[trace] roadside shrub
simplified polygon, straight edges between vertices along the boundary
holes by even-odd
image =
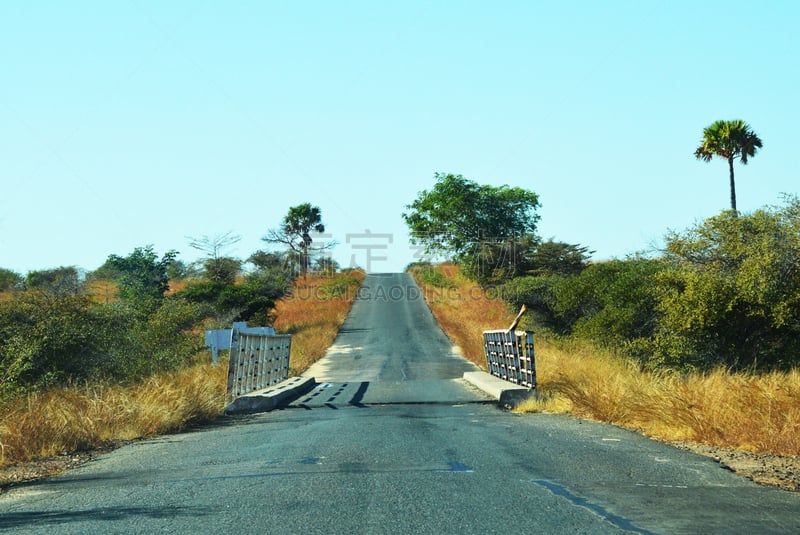
[[[557,302],[560,288],[565,282],[565,277],[552,275],[550,276],[533,276],[517,277],[498,287],[494,293],[509,304],[514,309],[518,309],[524,304],[528,309],[528,313],[531,318],[529,322],[540,328],[544,328],[557,334],[565,334],[571,331],[572,322],[562,317],[557,310]]]
[[[558,275],[521,277],[511,280],[498,289],[499,296],[516,308],[526,304],[533,317],[533,323],[561,335],[573,334],[602,346],[620,346],[634,340],[651,336],[654,331],[657,314],[653,275],[664,269],[664,262],[641,258],[632,258],[590,265],[578,274],[565,276]]]
[[[136,379],[163,372],[173,371],[190,362],[193,356],[202,349],[203,341],[199,334],[192,333],[191,329],[203,319],[204,313],[203,307],[184,299],[171,297],[164,300],[160,307],[145,320],[136,322],[133,326],[127,338],[127,358],[122,361],[121,379]]]
[[[105,355],[105,343],[111,327],[103,321],[103,316],[88,296],[72,295],[57,297],[39,292],[22,292],[9,301],[0,304],[0,366],[3,370],[2,388],[7,394],[29,386],[44,386],[66,378],[84,378],[95,374],[102,368]]]
[[[624,347],[630,342],[651,337],[656,327],[658,312],[656,308],[655,283],[654,276],[665,268],[664,263],[660,261],[641,258],[630,258],[591,265],[575,278],[573,286],[567,287],[575,290],[569,305],[566,298],[561,300],[569,307],[580,303],[580,310],[573,329],[574,335],[605,347]]]
[[[672,233],[668,236],[666,253],[673,267],[658,277],[658,307],[663,315],[653,350],[655,362],[689,362],[702,367],[724,366],[732,369],[749,368],[787,369],[800,363],[800,201],[791,197],[783,207],[768,207],[744,216],[728,211],[707,220],[683,233]]]
[[[55,384],[94,379],[132,380],[158,372],[173,369],[189,361],[199,348],[200,337],[189,330],[203,318],[202,308],[183,299],[168,298],[148,316],[142,316],[134,305],[120,301],[105,305],[94,304],[89,296],[75,295],[56,297],[39,292],[20,292],[11,300],[0,303],[0,399],[7,399],[27,390],[43,388]]]
[[[264,272],[260,271],[247,276],[244,281],[238,284],[207,280],[195,281],[189,284],[176,295],[194,303],[208,306],[216,317],[222,317],[231,318],[235,321],[252,321],[263,325],[267,325],[276,300],[286,295],[290,288],[291,281],[284,277],[268,271]]]
[[[17,273],[11,270],[3,268],[0,268],[0,292],[8,291],[14,289],[20,288],[24,281],[23,277]]]

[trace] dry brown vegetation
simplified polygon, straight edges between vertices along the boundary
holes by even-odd
[[[135,386],[104,385],[90,384],[50,389],[42,393],[31,394],[6,408],[0,428],[0,466],[71,452],[103,447],[115,442],[147,437],[163,433],[180,431],[197,422],[206,421],[219,415],[224,400],[227,371],[226,367],[204,364],[190,367],[173,374],[156,375]]]
[[[536,338],[536,362],[540,397],[520,407],[520,411],[562,413],[615,424],[664,441],[685,441],[761,453],[800,456],[800,371],[765,373],[761,374],[731,373],[721,369],[706,373],[688,374],[643,372],[635,365],[614,355],[577,342],[558,342]],[[444,329],[469,359],[486,368],[481,335],[482,330],[506,328],[515,316],[502,301],[488,298],[478,286],[460,277],[455,266],[443,266],[444,273],[455,285],[449,289],[422,285],[431,309]]]
[[[86,384],[52,389],[39,393],[32,393],[7,405],[0,414],[0,467],[62,454],[109,446],[120,442],[180,431],[194,424],[214,419],[221,414],[224,406],[227,368],[224,362],[217,366],[203,363],[188,367],[175,373],[152,376],[140,384],[129,386],[106,384]],[[299,282],[292,295],[277,304],[275,326],[277,331],[292,333],[292,372],[298,374],[322,356],[335,337],[348,312],[363,276],[363,272],[351,272],[331,277],[310,277],[306,282]],[[197,359],[207,362],[209,354],[202,354]]]

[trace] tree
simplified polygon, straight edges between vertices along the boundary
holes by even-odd
[[[491,286],[504,283],[513,278],[529,275],[534,276],[579,274],[587,265],[590,256],[593,252],[588,247],[562,242],[557,242],[552,239],[544,241],[531,233],[518,238],[511,238],[501,241],[483,241],[478,249],[461,261],[462,274],[484,286]]]
[[[737,217],[734,212],[724,212],[683,233],[669,233],[666,238],[666,257],[673,267],[659,276],[659,308],[662,313],[660,343],[656,353],[665,362],[691,359],[696,366],[722,364],[734,368],[757,366],[761,367],[788,368],[797,364],[800,353],[800,217],[800,200],[790,196],[785,207],[769,207]]]
[[[731,210],[737,213],[734,174],[734,160],[738,158],[742,164],[748,164],[748,158],[753,157],[762,146],[762,141],[753,131],[747,123],[742,120],[734,120],[730,121],[718,120],[703,130],[703,140],[694,153],[697,158],[707,162],[716,156],[727,160],[729,167]]]
[[[561,335],[572,334],[592,341],[597,344],[624,348],[632,342],[645,339],[652,335],[657,317],[656,302],[654,294],[654,276],[665,269],[664,261],[633,257],[623,260],[615,260],[586,266],[578,272],[569,273],[543,272],[535,276],[517,277],[498,288],[498,294],[516,308],[523,304],[527,306],[536,325]]]
[[[296,272],[296,268],[293,264],[291,256],[284,253],[271,252],[260,250],[253,253],[248,257],[247,262],[253,265],[257,270],[264,271],[279,271]]]
[[[340,265],[333,259],[327,256],[322,256],[317,258],[314,264],[314,271],[322,274],[328,276],[335,274],[340,269]]]
[[[545,275],[571,275],[581,273],[586,267],[590,257],[594,252],[585,246],[554,241],[552,238],[543,242],[537,242],[536,247],[521,259],[521,269],[525,274],[534,276]]]
[[[82,287],[81,278],[77,268],[73,266],[64,266],[52,269],[27,272],[25,283],[27,288],[39,290],[54,296],[76,295],[81,292]]]
[[[325,231],[325,227],[322,222],[321,211],[319,207],[313,206],[309,203],[304,203],[290,208],[283,220],[278,230],[270,230],[262,239],[269,243],[278,243],[288,246],[293,253],[300,255],[301,263],[301,271],[305,279],[309,266],[309,253],[313,240],[310,233],[321,233]],[[317,250],[321,250],[333,246],[332,241],[321,245]]]
[[[241,240],[240,236],[232,234],[232,230],[223,234],[210,237],[204,235],[200,238],[190,238],[189,246],[205,253],[207,257],[202,263],[205,278],[211,281],[233,284],[237,276],[241,271],[242,263],[240,260],[227,256],[222,255],[223,251]]]
[[[22,276],[15,272],[11,270],[3,268],[0,268],[0,291],[7,291],[18,287],[22,285],[23,281]]]
[[[435,173],[436,183],[431,191],[423,190],[411,204],[406,206],[409,211],[402,215],[411,232],[412,243],[424,245],[427,253],[440,252],[449,253],[457,260],[477,251],[481,243],[486,241],[497,242],[534,233],[539,216],[534,212],[539,206],[537,194],[517,187],[480,185],[459,175]]]
[[[106,263],[120,273],[118,281],[120,297],[142,307],[143,312],[156,307],[162,300],[164,295],[169,289],[168,268],[178,254],[176,251],[168,251],[160,260],[151,246],[136,248],[128,257],[122,257],[115,255],[110,255]]]
[[[237,243],[241,240],[241,236],[233,234],[231,230],[224,233],[210,237],[205,235],[200,238],[196,238],[190,237],[189,246],[204,253],[210,258],[215,259],[221,258],[223,250]]]

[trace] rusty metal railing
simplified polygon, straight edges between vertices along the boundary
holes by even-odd
[[[507,330],[494,330],[483,333],[488,372],[493,375],[515,384],[529,388],[536,388],[536,376],[533,333],[529,331]]]

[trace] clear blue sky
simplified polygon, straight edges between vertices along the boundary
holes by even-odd
[[[243,259],[266,245],[259,239],[278,224],[289,207],[306,201],[320,206],[340,263],[366,265],[367,245],[388,245],[387,250],[372,249],[371,271],[400,271],[414,256],[401,214],[420,190],[432,187],[434,171],[458,173],[483,184],[520,186],[540,194],[540,235],[591,247],[600,261],[658,247],[667,229],[684,229],[729,207],[727,167],[721,159],[705,164],[692,156],[706,126],[718,119],[745,119],[763,140],[765,148],[746,166],[736,166],[738,205],[745,212],[780,202],[781,193],[798,194],[797,156],[800,145],[800,2],[674,1],[361,2],[59,1],[10,0],[0,3],[0,266],[20,272],[71,265],[94,270],[111,254],[128,255],[135,247],[152,244],[159,254],[174,248],[187,263],[202,255],[188,246],[189,238],[233,232],[243,238],[228,253]],[[393,238],[358,238],[367,229]]]

